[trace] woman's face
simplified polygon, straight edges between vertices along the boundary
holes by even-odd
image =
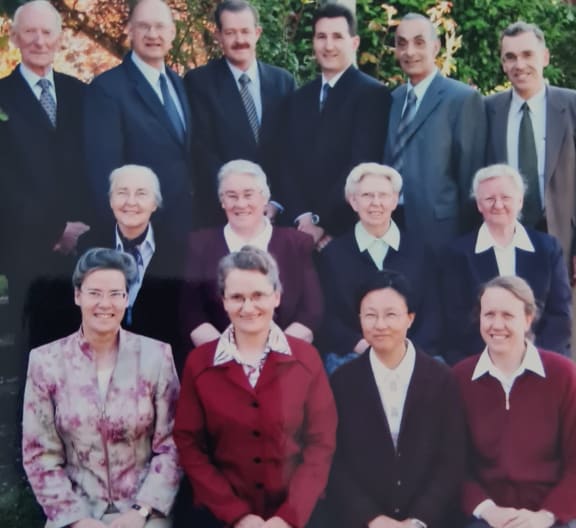
[[[532,324],[533,316],[525,314],[525,307],[523,302],[505,289],[496,287],[486,289],[480,300],[480,332],[488,348],[489,352],[497,354],[522,354],[525,346],[525,338]]]
[[[80,288],[75,290],[75,302],[80,308],[82,316],[82,326],[84,333],[88,338],[93,335],[101,336],[118,333],[127,305],[126,279],[121,271],[111,269],[94,270],[85,277]]]
[[[261,190],[258,185],[254,176],[244,173],[230,173],[223,181],[220,187],[220,198],[222,207],[226,213],[227,219],[231,227],[236,230],[246,230],[257,229],[262,223],[267,202]]]
[[[350,199],[350,205],[358,215],[359,219],[367,230],[382,228],[387,228],[389,224],[392,212],[396,209],[398,202],[398,193],[394,192],[390,180],[382,176],[366,174],[357,185],[354,193]]]
[[[370,291],[362,300],[360,310],[360,319],[363,336],[376,352],[391,353],[404,348],[407,333],[414,319],[414,313],[408,313],[408,308],[404,297],[391,288]]]
[[[280,304],[280,293],[274,290],[273,286],[267,277],[259,271],[249,270],[233,269],[228,274],[225,281],[225,288],[223,300],[224,307],[237,335],[255,336],[268,334],[275,309]]]
[[[507,176],[499,176],[482,181],[478,186],[476,194],[477,207],[487,225],[491,227],[515,224],[517,218],[522,208],[523,202],[523,194],[515,185],[512,179]]]

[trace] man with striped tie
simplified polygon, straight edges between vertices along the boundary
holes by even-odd
[[[412,13],[405,16],[397,27],[395,38],[395,55],[409,82],[393,91],[387,142],[385,147],[384,162],[396,168],[402,175],[404,184],[395,220],[409,233],[415,234],[437,254],[443,246],[458,234],[467,230],[474,221],[474,208],[469,197],[471,181],[476,170],[483,165],[486,136],[486,119],[481,95],[471,87],[457,81],[443,77],[436,67],[435,60],[441,46],[435,28],[429,19],[422,15]]]

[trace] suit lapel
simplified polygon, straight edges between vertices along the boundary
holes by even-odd
[[[507,91],[495,97],[491,110],[490,122],[493,123],[490,132],[491,149],[495,157],[494,161],[504,162],[508,160],[507,143],[507,137],[508,115],[512,98],[512,90]]]
[[[408,141],[424,123],[428,117],[443,100],[443,93],[445,90],[444,78],[438,72],[426,91],[415,116],[409,126]]]
[[[38,99],[19,71],[19,66],[10,74],[10,96],[14,106],[22,116],[30,122],[54,132],[55,129],[45,111],[42,107]],[[57,109],[60,105],[61,101],[57,100]],[[57,86],[54,87],[57,91]]]
[[[557,93],[550,87],[546,87],[546,94],[547,99],[546,108],[546,136],[545,169],[545,181],[547,186],[556,168],[560,151],[564,141],[564,137],[567,131],[565,124],[565,115],[566,109],[561,98],[557,96]]]
[[[403,107],[406,97],[407,85],[403,85],[392,92],[392,103],[390,112],[387,144],[385,155],[385,159],[391,160],[393,145],[395,145],[398,128],[400,121]]]
[[[477,275],[478,284],[482,284],[499,275],[495,253],[493,247],[487,250],[476,254],[473,247],[472,250],[469,254],[469,258],[473,261],[470,265],[471,270],[476,271]]]

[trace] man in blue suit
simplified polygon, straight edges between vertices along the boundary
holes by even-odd
[[[408,233],[418,236],[436,252],[461,232],[465,232],[473,221],[474,207],[469,199],[470,185],[475,171],[483,165],[486,135],[486,121],[481,95],[474,89],[460,82],[443,77],[436,68],[435,59],[441,47],[436,31],[429,19],[419,14],[407,14],[396,29],[395,42],[395,55],[409,82],[393,91],[388,137],[383,162],[396,168],[403,177],[404,185],[396,218]]]
[[[217,194],[217,174],[221,166],[234,159],[244,159],[256,162],[266,168],[274,155],[270,141],[277,131],[278,109],[283,99],[296,88],[294,78],[285,70],[256,60],[256,47],[261,31],[257,9],[245,0],[224,0],[217,7],[215,13],[216,37],[222,49],[223,57],[188,72],[184,80],[192,111],[195,127],[194,156],[197,178],[197,196],[203,225],[222,225],[225,221]]]
[[[189,107],[181,79],[165,65],[164,59],[169,51],[175,35],[175,27],[169,7],[162,0],[143,0],[137,3],[130,17],[127,30],[133,48],[120,65],[95,78],[89,88],[86,101],[85,138],[87,171],[93,187],[100,215],[110,220],[107,194],[109,174],[116,168],[128,164],[136,164],[150,167],[158,176],[163,192],[165,206],[158,213],[157,223],[176,234],[184,234],[192,225],[192,213],[191,124]]]

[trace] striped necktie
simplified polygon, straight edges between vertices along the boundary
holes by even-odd
[[[185,128],[174,101],[170,93],[167,82],[166,75],[162,73],[159,77],[160,86],[165,110],[168,118],[177,134],[180,141],[184,143],[185,135]]]
[[[41,89],[41,94],[39,100],[42,107],[45,111],[49,118],[51,123],[55,128],[56,124],[56,118],[57,114],[56,103],[50,91],[51,82],[47,79],[43,78],[36,83]]]
[[[406,104],[398,128],[392,155],[392,165],[401,175],[404,163],[403,157],[404,150],[408,140],[410,129],[410,125],[416,112],[416,108],[417,98],[413,89],[409,89],[406,100]]]
[[[244,73],[239,77],[240,89],[240,93],[244,106],[246,110],[249,123],[256,141],[258,144],[259,138],[260,125],[254,100],[249,90],[248,86],[251,82],[250,77],[245,73]]]

